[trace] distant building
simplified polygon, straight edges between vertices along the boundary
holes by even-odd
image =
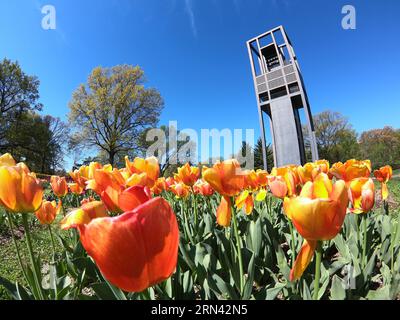
[[[304,108],[309,135],[310,144],[313,162],[318,159],[318,153],[311,111],[298,62],[291,43],[283,27],[279,26],[248,41],[247,46],[252,69],[253,77],[257,100],[263,147],[264,168],[267,168],[265,132],[263,112],[269,116],[274,160],[274,166],[281,166],[291,164],[304,164],[306,159],[302,129],[302,125],[300,120],[299,109]]]

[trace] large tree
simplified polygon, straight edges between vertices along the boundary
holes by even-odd
[[[340,161],[345,161],[351,158],[356,158],[360,156],[360,150],[357,138],[357,134],[348,121],[348,119],[338,112],[324,111],[324,112],[317,114],[313,117],[314,122],[316,139],[319,153],[319,158],[328,160],[332,163]],[[306,146],[310,143],[306,141]]]
[[[257,141],[257,142],[254,148],[254,169],[264,169],[264,165],[262,147],[262,141],[261,136]],[[274,166],[273,152],[272,149],[271,144],[267,144],[266,148],[267,158],[267,168],[268,172],[270,172]]]
[[[79,86],[74,93],[69,105],[70,109],[69,120],[75,131],[71,139],[71,147],[94,147],[106,153],[111,164],[115,163],[120,157],[135,147],[138,139],[147,128],[156,126],[164,104],[160,94],[155,88],[148,88],[144,87],[145,79],[143,70],[138,66],[134,67],[129,65],[120,65],[110,68],[96,67],[88,78],[87,83]]]
[[[18,62],[14,62],[4,58],[0,63],[0,152],[8,151],[9,145],[15,142],[6,140],[7,133],[9,129],[15,122],[22,113],[31,110],[42,110],[42,104],[38,102],[39,96],[39,85],[40,83],[37,77],[28,75],[23,72]]]
[[[388,126],[381,129],[376,129],[363,132],[360,137],[360,141],[361,153],[362,157],[370,159],[375,169],[388,164],[391,165],[395,168],[400,168],[400,131]]]
[[[9,142],[7,151],[11,153],[16,160],[26,162],[30,169],[36,172],[51,174],[62,167],[64,154],[63,149],[64,143],[68,134],[68,128],[60,119],[51,117],[50,115],[42,116],[34,112],[30,111],[21,113],[16,121],[14,121],[7,131],[6,138]]]

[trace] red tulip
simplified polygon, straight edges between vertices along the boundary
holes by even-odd
[[[158,197],[148,201],[131,211],[116,217],[96,218],[89,223],[77,226],[80,232],[82,245],[93,259],[106,279],[116,286],[128,292],[138,292],[165,280],[170,277],[176,268],[179,238],[179,231],[175,215],[167,201],[162,198]]]

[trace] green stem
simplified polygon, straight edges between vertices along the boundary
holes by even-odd
[[[65,213],[64,201],[65,197],[61,197],[60,196],[59,201],[61,201],[61,205],[62,211],[63,216],[65,217],[66,213],[65,215],[66,211]]]
[[[315,270],[314,289],[313,296],[313,300],[318,300],[319,286],[321,272],[320,271],[322,256],[322,243],[323,242],[319,241],[317,243],[316,253]]]
[[[365,265],[366,254],[367,236],[367,218],[365,214],[362,216],[363,232],[363,237],[362,254],[362,266],[364,269]]]
[[[239,263],[240,283],[240,294],[243,295],[244,281],[243,262],[241,248],[241,244],[238,229],[236,214],[234,207],[234,202],[232,197],[231,202],[232,200],[232,206],[231,204],[232,210],[232,218],[234,230],[234,232],[236,240],[238,257]]]
[[[25,269],[22,262],[21,256],[17,243],[14,232],[10,214],[6,209],[7,218],[14,245],[16,250],[18,261],[24,276],[28,283],[28,279],[26,274]]]
[[[28,218],[27,213],[23,213],[22,216],[23,223],[25,231],[26,243],[30,258],[30,261],[32,265],[34,278],[37,286],[37,291],[39,292],[41,300],[42,299],[44,299],[44,295],[43,293],[40,278],[41,280],[40,274],[40,270],[38,270],[37,265],[35,261],[32,244],[30,232],[28,222]]]
[[[194,215],[195,231],[197,235],[198,232],[198,214],[197,199],[196,194],[193,192],[192,192],[194,200]]]
[[[56,252],[56,248],[54,239],[53,234],[51,228],[51,226],[49,225],[47,225],[50,236],[53,249],[53,255],[55,258]]]
[[[79,195],[76,195],[76,200],[77,208],[81,208],[80,207]]]
[[[295,243],[294,232],[293,228],[292,221],[288,220],[291,236],[291,248],[292,258],[291,265],[293,269],[295,258]]]
[[[391,249],[390,247],[391,253],[391,271],[394,276],[394,247],[397,236],[398,229],[399,227],[400,221],[398,221],[396,226],[393,231],[393,234],[390,236],[392,237],[391,242]]]

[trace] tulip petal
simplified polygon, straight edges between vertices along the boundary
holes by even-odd
[[[314,254],[315,248],[316,250],[317,241],[308,240],[304,240],[304,242],[300,251],[290,272],[290,281],[294,281],[300,278],[311,261],[312,258]]]
[[[388,197],[389,193],[388,189],[387,184],[383,182],[381,185],[381,194],[382,200],[386,200]]]
[[[231,209],[232,209],[231,205],[231,201],[229,197],[227,197],[223,196],[219,205],[217,209],[216,215],[217,217],[217,223],[221,226],[227,227],[230,225],[231,219]]]
[[[151,199],[149,197],[144,190],[144,187],[138,186],[134,186],[125,190],[120,194],[119,199],[119,207],[122,211],[126,212],[131,211],[140,205]]]

